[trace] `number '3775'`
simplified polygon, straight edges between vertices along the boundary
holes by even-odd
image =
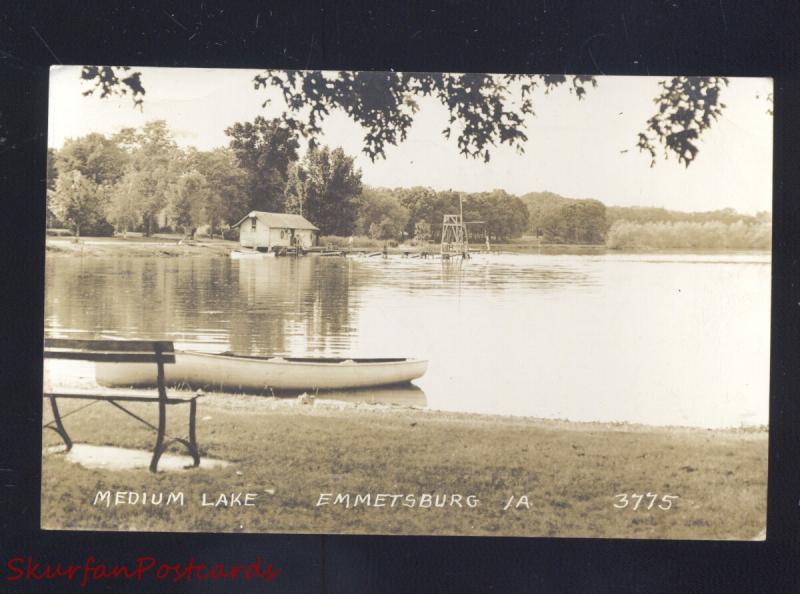
[[[656,494],[648,492],[644,494],[633,493],[631,494],[623,493],[613,496],[616,501],[613,506],[618,509],[623,509],[628,508],[634,511],[641,509],[651,510],[655,507],[665,511],[671,509],[675,500],[680,497],[676,495],[665,494],[660,496]]]

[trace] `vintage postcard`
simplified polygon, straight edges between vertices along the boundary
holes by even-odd
[[[766,537],[772,194],[772,80],[758,78],[299,71],[60,66],[51,69],[48,156],[47,224],[41,526],[61,530],[168,531],[759,540]]]

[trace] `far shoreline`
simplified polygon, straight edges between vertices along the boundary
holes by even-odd
[[[157,235],[150,237],[61,237],[47,236],[46,241],[46,253],[48,257],[58,256],[99,257],[121,256],[128,257],[195,257],[199,256],[228,257],[232,251],[240,249],[239,241],[204,238],[191,240],[172,235]],[[505,243],[496,243],[491,246],[490,253],[509,255],[644,255],[664,254],[681,255],[771,255],[771,250],[660,248],[615,249],[599,244],[539,244],[528,241],[512,241]],[[385,249],[389,255],[417,254],[424,251],[421,246],[401,245]],[[477,254],[486,253],[481,244],[475,244],[470,252]],[[378,248],[366,249],[361,248],[350,254],[382,251]],[[438,252],[438,244],[430,244],[434,254]]]

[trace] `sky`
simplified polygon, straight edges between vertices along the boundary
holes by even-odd
[[[611,206],[653,206],[693,212],[729,208],[749,214],[772,209],[772,121],[766,96],[773,90],[771,78],[733,78],[723,91],[724,113],[701,138],[699,155],[687,169],[674,158],[660,158],[651,169],[649,156],[636,148],[637,135],[656,108],[653,100],[664,77],[632,77],[598,76],[598,88],[591,88],[581,102],[564,87],[546,95],[540,90],[534,99],[535,116],[527,119],[524,155],[507,146],[492,148],[490,162],[467,158],[458,152],[455,133],[450,141],[440,134],[447,123],[447,111],[436,99],[424,98],[405,142],[386,148],[386,158],[373,162],[361,152],[364,131],[343,113],[335,112],[324,121],[322,143],[341,148],[354,157],[367,185],[391,187],[429,186],[435,189],[474,192],[501,189],[519,195],[534,191],[551,191],[571,198],[596,198]],[[59,149],[66,139],[97,132],[109,135],[124,127],[139,127],[151,120],[166,119],[179,145],[204,150],[229,144],[223,130],[235,122],[250,121],[258,115],[276,118],[286,107],[276,91],[255,90],[251,79],[260,71],[237,69],[139,68],[146,91],[142,110],[134,108],[130,97],[101,98],[81,95],[88,87],[80,79],[80,66],[51,67],[48,146]]]

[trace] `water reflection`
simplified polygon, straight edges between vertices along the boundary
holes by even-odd
[[[502,254],[475,254],[468,260],[457,258],[443,261],[433,258],[425,260],[398,257],[354,259],[361,271],[372,271],[374,278],[379,278],[382,285],[397,288],[409,294],[423,294],[427,295],[447,294],[460,289],[477,289],[496,293],[523,288],[536,291],[550,291],[565,287],[590,287],[596,284],[591,267],[576,266],[576,259],[572,257],[565,258]]]
[[[425,392],[419,387],[413,384],[392,386],[377,388],[342,391],[321,391],[315,396],[319,399],[332,400],[354,403],[363,402],[370,404],[395,405],[409,407],[426,407],[428,403]]]
[[[302,258],[278,258],[266,260],[242,260],[235,263],[238,273],[238,289],[235,302],[231,306],[231,351],[252,354],[329,353],[347,349],[347,336],[355,332],[357,313],[351,302],[364,282],[368,282],[368,276],[362,275],[355,277],[351,275],[350,262],[344,259]]]
[[[357,310],[351,303],[363,283],[369,281],[370,274],[350,275],[350,261],[312,258],[281,258],[265,261],[232,261],[222,258],[49,258],[47,262],[46,325],[49,330],[66,329],[112,336],[157,337],[192,343],[209,343],[247,354],[290,354],[347,352],[348,343],[346,337],[355,332]]]

